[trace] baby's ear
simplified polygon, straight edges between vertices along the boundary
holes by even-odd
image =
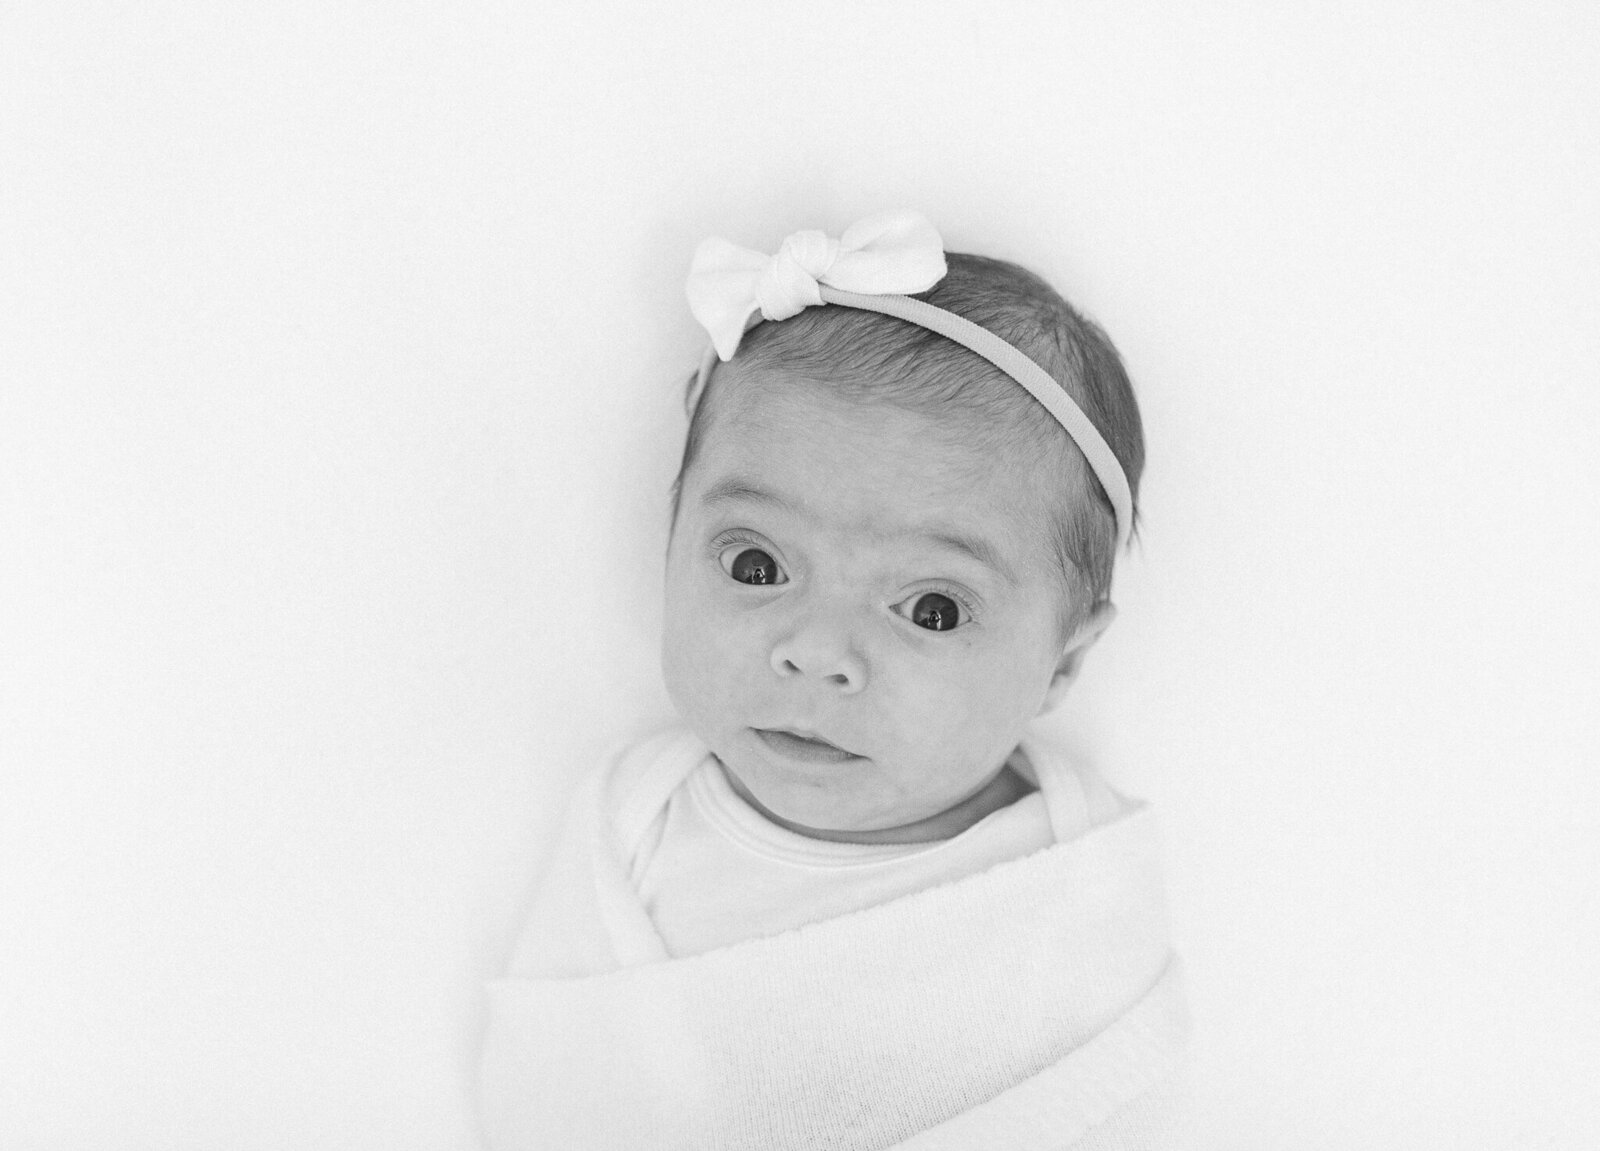
[[[1096,605],[1068,639],[1041,706],[1039,714],[1045,714],[1059,705],[1076,679],[1085,655],[1115,619],[1117,609],[1109,600]]]

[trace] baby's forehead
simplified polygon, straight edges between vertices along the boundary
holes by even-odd
[[[708,390],[697,418],[701,449],[713,443],[731,454],[752,443],[769,452],[776,445],[787,453],[803,450],[833,455],[845,476],[897,463],[914,472],[932,468],[975,484],[1019,473],[1033,477],[1032,494],[1055,504],[1070,499],[1072,486],[1059,483],[1073,450],[1063,430],[1035,401],[1009,383],[986,395],[972,386],[955,392],[941,381],[903,375],[888,381],[869,374],[822,377],[796,370],[735,365]]]
[[[1024,462],[1016,453],[995,453],[996,428],[959,404],[931,399],[908,403],[904,395],[874,387],[872,381],[823,380],[792,373],[766,370],[739,374],[711,394],[716,411],[705,429],[707,441],[727,454],[742,454],[747,447],[763,460],[803,454],[829,456],[851,475],[896,464],[912,471],[969,472],[978,475]]]
[[[1070,513],[1075,488],[1037,436],[1016,434],[949,406],[915,409],[838,393],[816,382],[747,380],[722,395],[719,412],[706,429],[691,498],[719,508],[743,504],[793,516],[806,513],[849,530],[886,539],[952,524],[946,534],[995,536],[1020,562],[1032,567],[1037,539],[1055,536],[1051,528]]]

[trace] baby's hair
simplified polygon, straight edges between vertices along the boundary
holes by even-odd
[[[1116,526],[1112,506],[1078,449],[1055,421],[1014,380],[966,348],[930,330],[875,312],[830,305],[807,308],[787,321],[760,323],[746,334],[732,363],[746,368],[782,370],[827,384],[851,400],[892,405],[930,416],[962,413],[961,435],[989,451],[1017,453],[1054,464],[1047,472],[1058,477],[1062,512],[1049,525],[1054,553],[1073,603],[1079,611],[1109,597],[1115,555]],[[947,252],[948,273],[931,289],[915,297],[968,319],[1008,341],[1039,364],[1078,404],[1102,434],[1127,476],[1135,508],[1144,458],[1142,423],[1132,387],[1116,349],[1102,329],[1076,312],[1056,291],[1032,272],[1004,260]],[[697,457],[706,429],[717,372],[713,373],[692,415],[679,474],[671,490],[674,521],[682,482]]]

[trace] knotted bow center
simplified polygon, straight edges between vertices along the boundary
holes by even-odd
[[[697,247],[686,290],[691,309],[708,332],[719,359],[730,360],[752,321],[783,321],[824,302],[823,290],[875,295],[905,295],[929,290],[946,274],[941,238],[932,225],[917,213],[895,211],[856,222],[836,240],[816,229],[789,234],[774,255],[740,247],[720,238],[708,238]]]
[[[805,230],[789,235],[761,273],[755,295],[763,318],[774,321],[787,319],[800,313],[804,308],[822,304],[819,281],[832,267],[840,252],[840,242],[819,230]]]

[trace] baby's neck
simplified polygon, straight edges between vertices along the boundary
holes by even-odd
[[[958,835],[994,812],[1014,802],[1036,789],[1007,763],[972,795],[947,810],[913,823],[891,828],[864,830],[835,830],[811,828],[782,818],[760,804],[730,770],[723,768],[724,774],[737,794],[768,820],[802,836],[834,842],[860,844],[907,844],[942,841]]]

